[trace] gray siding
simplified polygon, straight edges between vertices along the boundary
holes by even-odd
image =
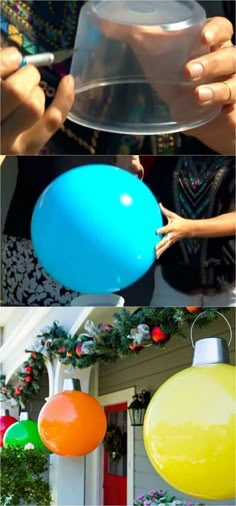
[[[151,391],[152,394],[169,378],[179,371],[190,366],[192,359],[192,348],[188,339],[185,341],[174,339],[166,344],[166,349],[156,350],[152,348],[148,348],[137,355],[111,365],[104,365],[100,367],[99,378],[99,395],[103,395],[135,386],[137,391],[144,389]],[[142,432],[142,428],[135,428],[134,483],[135,488],[134,493],[135,497],[141,493],[147,492],[152,489],[157,489],[172,490],[174,494],[185,499],[197,503],[197,499],[186,496],[170,487],[155,471],[147,457],[143,442]],[[194,335],[195,338],[206,336],[221,336],[228,339],[228,331],[222,318],[199,332],[196,328]],[[235,309],[231,309],[226,315],[233,329],[235,329]],[[235,500],[223,502],[209,501],[206,504],[219,505],[235,505]],[[231,363],[235,365],[235,339],[231,346]],[[188,330],[185,335],[189,335]]]

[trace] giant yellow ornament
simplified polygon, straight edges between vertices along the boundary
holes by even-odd
[[[203,338],[196,343],[193,366],[176,374],[160,387],[151,400],[146,413],[144,423],[144,442],[149,459],[160,476],[176,489],[193,497],[208,500],[227,500],[235,497],[235,453],[236,428],[235,409],[236,382],[235,368],[229,364],[229,355],[227,345],[223,338]]]

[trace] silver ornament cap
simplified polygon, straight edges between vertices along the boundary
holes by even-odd
[[[7,409],[2,409],[1,407],[0,412],[0,416],[9,416],[9,410]]]
[[[68,379],[64,379],[63,386],[63,391],[79,391],[81,390],[80,385],[80,381],[78,379],[66,378]]]
[[[29,413],[25,411],[22,411],[20,414],[20,418],[19,416],[20,421],[29,420]]]
[[[218,337],[208,337],[196,341],[194,349],[193,361],[192,365],[194,366],[206,364],[212,364],[223,363],[230,364],[229,349],[227,343],[224,338]]]

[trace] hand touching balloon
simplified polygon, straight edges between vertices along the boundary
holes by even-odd
[[[220,215],[205,219],[206,218],[198,219],[192,219],[184,218],[173,212],[167,209],[162,204],[158,204],[163,215],[167,218],[168,222],[165,226],[157,230],[158,235],[164,234],[164,236],[156,247],[156,257],[158,258],[172,245],[178,241],[187,238],[209,238],[229,236],[235,237],[236,211],[230,211]]]
[[[41,75],[33,65],[27,65],[19,69],[22,58],[22,56],[16,48],[11,47],[0,50],[0,72],[1,94],[1,155],[18,154],[37,154],[64,122],[73,104],[74,98],[74,81],[72,76],[67,76],[62,79],[60,83],[55,97],[50,106],[45,110],[45,96],[43,91],[40,86]]]
[[[157,234],[160,235],[164,234],[164,236],[161,240],[156,247],[156,257],[158,258],[171,246],[176,242],[186,237],[191,236],[191,232],[192,228],[193,220],[187,219],[181,217],[175,213],[166,209],[162,204],[158,204],[162,213],[168,220],[168,224],[161,228],[157,230]]]

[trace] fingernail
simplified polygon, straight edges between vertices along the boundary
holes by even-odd
[[[214,95],[213,90],[211,88],[207,88],[207,87],[205,88],[199,88],[198,93],[199,100],[204,103],[207,102],[212,102]]]
[[[206,31],[204,35],[205,35],[205,40],[206,38],[207,43],[212,43],[214,41],[215,37],[214,32],[208,31]]]
[[[191,78],[198,78],[202,75],[203,71],[203,65],[200,63],[192,63],[189,69]]]
[[[20,65],[20,64],[22,60],[22,56],[20,52],[17,49],[13,48],[12,48],[8,55],[8,58],[12,64],[16,64]]]
[[[65,78],[68,85],[69,86],[73,86],[74,88],[74,78],[73,76],[69,74],[69,76],[68,74]]]

